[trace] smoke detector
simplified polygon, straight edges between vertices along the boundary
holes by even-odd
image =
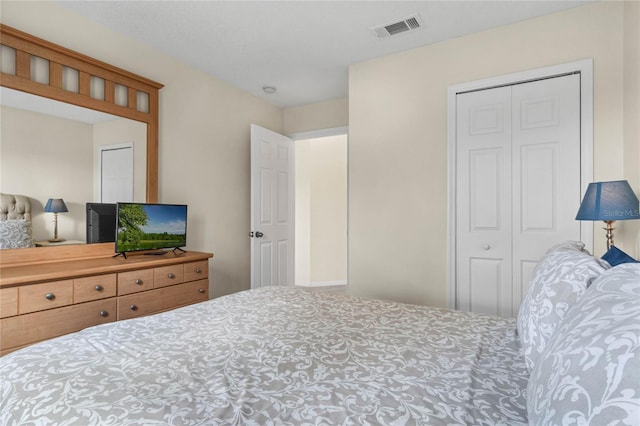
[[[376,26],[369,29],[374,32],[378,38],[386,38],[401,33],[418,29],[424,27],[424,21],[420,14],[417,13],[395,22],[377,26]]]

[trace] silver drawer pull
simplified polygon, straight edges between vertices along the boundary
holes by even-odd
[[[204,294],[205,293],[205,289],[201,288],[199,290],[200,293]]]
[[[100,311],[99,315],[102,317],[106,317],[108,316],[108,312],[103,310],[104,311]]]
[[[99,285],[96,285],[95,288],[95,290],[101,292],[99,291],[103,291],[103,286]]]
[[[141,285],[143,284],[143,281],[140,279],[136,279],[134,282],[136,283],[134,284]]]
[[[203,271],[199,268],[197,268],[196,267],[195,272],[199,274],[200,273]]]
[[[175,276],[173,273],[169,273],[168,276],[168,278],[172,279],[176,277]]]
[[[49,300],[53,300],[55,299],[55,295],[52,293],[47,293],[45,296],[45,298]]]
[[[138,309],[138,307],[134,304],[135,305],[131,305],[130,308],[133,311],[137,311]]]

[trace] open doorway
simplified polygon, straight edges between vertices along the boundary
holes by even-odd
[[[295,283],[299,286],[329,289],[347,285],[347,243],[347,207],[348,195],[347,191],[348,141],[346,130],[340,133],[327,136],[309,137],[295,140]]]

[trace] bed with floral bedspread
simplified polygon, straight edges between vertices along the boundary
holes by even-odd
[[[581,243],[567,242],[551,248],[538,265],[516,320],[436,308],[314,292],[292,288],[267,288],[246,291],[156,315],[102,325],[27,347],[0,358],[1,396],[0,425],[297,425],[309,424],[420,425],[640,425],[640,263],[612,267],[586,252]]]

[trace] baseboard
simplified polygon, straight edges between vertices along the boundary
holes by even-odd
[[[340,286],[345,286],[349,283],[346,281],[325,281],[321,282],[317,281],[313,282],[303,281],[296,281],[295,285],[297,286],[308,287],[317,287]]]

